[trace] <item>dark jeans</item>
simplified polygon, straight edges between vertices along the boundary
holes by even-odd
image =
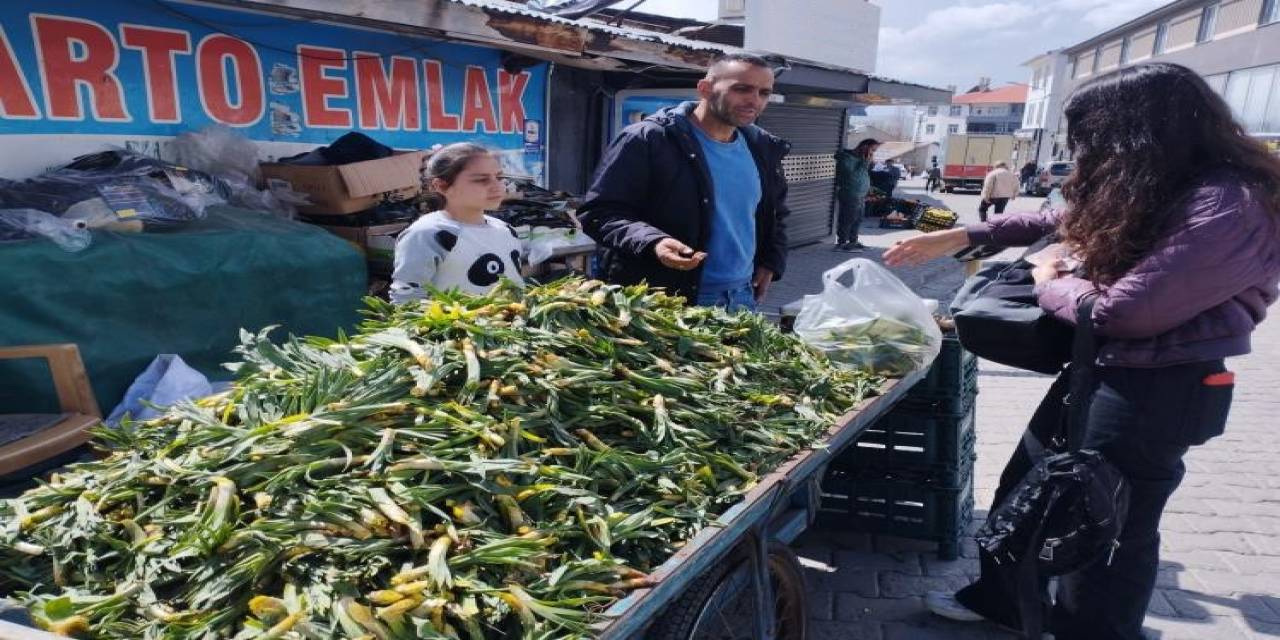
[[[941,187],[941,180],[938,178],[929,177],[926,181],[926,191],[931,192]]]
[[[982,201],[979,208],[979,215],[982,222],[986,222],[988,217],[988,210],[994,205],[996,215],[1003,213],[1010,199],[1008,198],[990,198]]]
[[[1185,475],[1183,457],[1190,446],[1202,444],[1223,431],[1231,401],[1232,386],[1206,386],[1205,377],[1225,371],[1222,360],[1152,369],[1098,367],[1098,387],[1089,410],[1083,447],[1101,451],[1124,475],[1131,485],[1129,512],[1112,563],[1101,562],[1059,579],[1056,602],[1050,605],[1047,591],[1042,595],[1047,607],[1053,606],[1048,628],[1058,640],[1139,640],[1147,606],[1155,586],[1159,561],[1159,523],[1166,503]],[[1063,412],[1068,380],[1066,373],[1056,381],[1036,411],[1021,443],[1004,469],[993,501],[999,505],[1027,472],[1046,442],[1056,431]],[[1019,627],[1014,584],[1004,568],[982,551],[980,580],[955,594],[962,603],[990,619],[1010,627]]]
[[[865,213],[866,202],[865,197],[860,198],[840,199],[838,203],[837,234],[838,243],[859,242],[859,229]]]

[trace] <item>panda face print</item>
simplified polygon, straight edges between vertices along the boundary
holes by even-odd
[[[501,276],[505,271],[505,267],[498,255],[491,253],[484,253],[476,260],[467,271],[468,280],[474,285],[480,287],[487,287],[497,283]]]

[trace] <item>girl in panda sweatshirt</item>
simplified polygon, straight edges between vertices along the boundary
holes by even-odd
[[[458,289],[467,293],[485,294],[504,277],[523,285],[519,270],[521,259],[521,242],[512,228],[498,219],[485,215],[485,211],[497,208],[505,195],[500,163],[491,151],[476,144],[460,143],[443,147],[431,156],[426,169],[431,188],[444,199],[443,208],[418,219],[401,234],[396,244],[394,266],[390,295],[392,302],[402,303],[427,297],[429,287],[441,290]]]

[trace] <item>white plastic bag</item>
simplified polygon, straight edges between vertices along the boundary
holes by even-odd
[[[563,247],[574,246],[577,232],[572,230],[542,227],[535,227],[530,230],[526,243],[528,256],[527,260],[530,265],[537,265],[550,259],[554,254],[555,250]]]
[[[88,247],[91,242],[91,235],[88,229],[71,221],[64,220],[47,212],[30,209],[0,209],[0,240],[16,240],[40,237],[48,238],[64,250],[70,252],[78,252]]]
[[[884,267],[867,259],[855,258],[825,272],[823,276],[824,289],[820,294],[806,296],[794,324],[794,332],[808,343],[825,352],[833,361],[891,376],[900,376],[929,365],[940,351],[942,335],[926,303]]]
[[[149,420],[161,414],[155,407],[163,409],[183,400],[203,398],[213,393],[213,387],[205,376],[188,365],[176,354],[162,354],[157,356],[129,387],[123,400],[111,413],[105,421],[109,424],[117,427],[127,414],[134,420]]]

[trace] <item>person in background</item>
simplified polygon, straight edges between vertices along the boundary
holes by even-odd
[[[926,192],[930,193],[941,188],[942,186],[942,176],[940,168],[935,161],[927,172],[926,188]]]
[[[474,294],[485,294],[504,277],[523,285],[519,270],[522,260],[522,244],[514,230],[504,222],[484,213],[499,207],[506,194],[498,158],[485,147],[469,143],[459,143],[443,147],[431,155],[426,166],[426,174],[437,201],[437,210],[420,217],[401,234],[396,243],[390,299],[397,304],[427,298],[431,289],[444,290],[455,289]]]
[[[859,230],[865,214],[867,196],[871,187],[869,171],[874,153],[881,143],[871,137],[861,141],[852,149],[843,149],[837,153],[836,181],[838,205],[836,250],[851,252],[862,251],[866,247],[859,242]]]
[[[887,161],[887,168],[893,179],[895,186],[897,182],[904,178],[904,173],[903,169],[896,160],[891,159]]]
[[[1226,369],[1223,359],[1251,352],[1250,336],[1280,292],[1280,161],[1236,123],[1227,104],[1197,73],[1178,64],[1138,64],[1101,77],[1081,87],[1067,105],[1068,142],[1078,164],[1062,189],[1067,208],[1000,217],[988,223],[923,235],[898,243],[884,255],[889,265],[917,264],[972,245],[1026,246],[1055,231],[1082,266],[1074,273],[1050,262],[1034,270],[1039,305],[1062,322],[1075,325],[1080,301],[1093,297],[1092,326],[1102,341],[1095,366],[1096,389],[1091,398],[1068,398],[1083,403],[1086,419],[1083,448],[1098,450],[1125,475],[1131,489],[1126,519],[1113,557],[1059,578],[1049,629],[1057,640],[1139,640],[1159,569],[1160,521],[1166,504],[1185,476],[1184,454],[1224,432],[1236,376]],[[956,620],[989,620],[1017,628],[1017,595],[994,558],[980,551],[981,578],[956,593],[929,593],[924,602],[934,614]],[[1063,414],[1071,374],[1063,374],[1051,387],[1001,476],[993,504],[1001,504],[1030,468]]]
[[[713,64],[697,86],[700,100],[663,110],[623,130],[606,151],[578,215],[587,234],[604,250],[600,254],[603,279],[625,285],[646,281],[703,306],[718,306],[733,310],[754,310],[774,281],[782,277],[786,261],[787,183],[781,163],[790,145],[754,124],[769,102],[775,75],[767,60],[751,55],[730,53]]]
[[[1022,187],[1024,193],[1031,195],[1035,178],[1038,172],[1038,168],[1035,162],[1029,161],[1020,169],[1020,179]]]
[[[1019,187],[1017,178],[1009,169],[1007,163],[1002,161],[997,163],[994,169],[985,176],[981,193],[981,201],[979,209],[979,216],[982,222],[986,222],[988,218],[988,210],[994,206],[995,214],[1002,214],[1010,201],[1016,198]]]

